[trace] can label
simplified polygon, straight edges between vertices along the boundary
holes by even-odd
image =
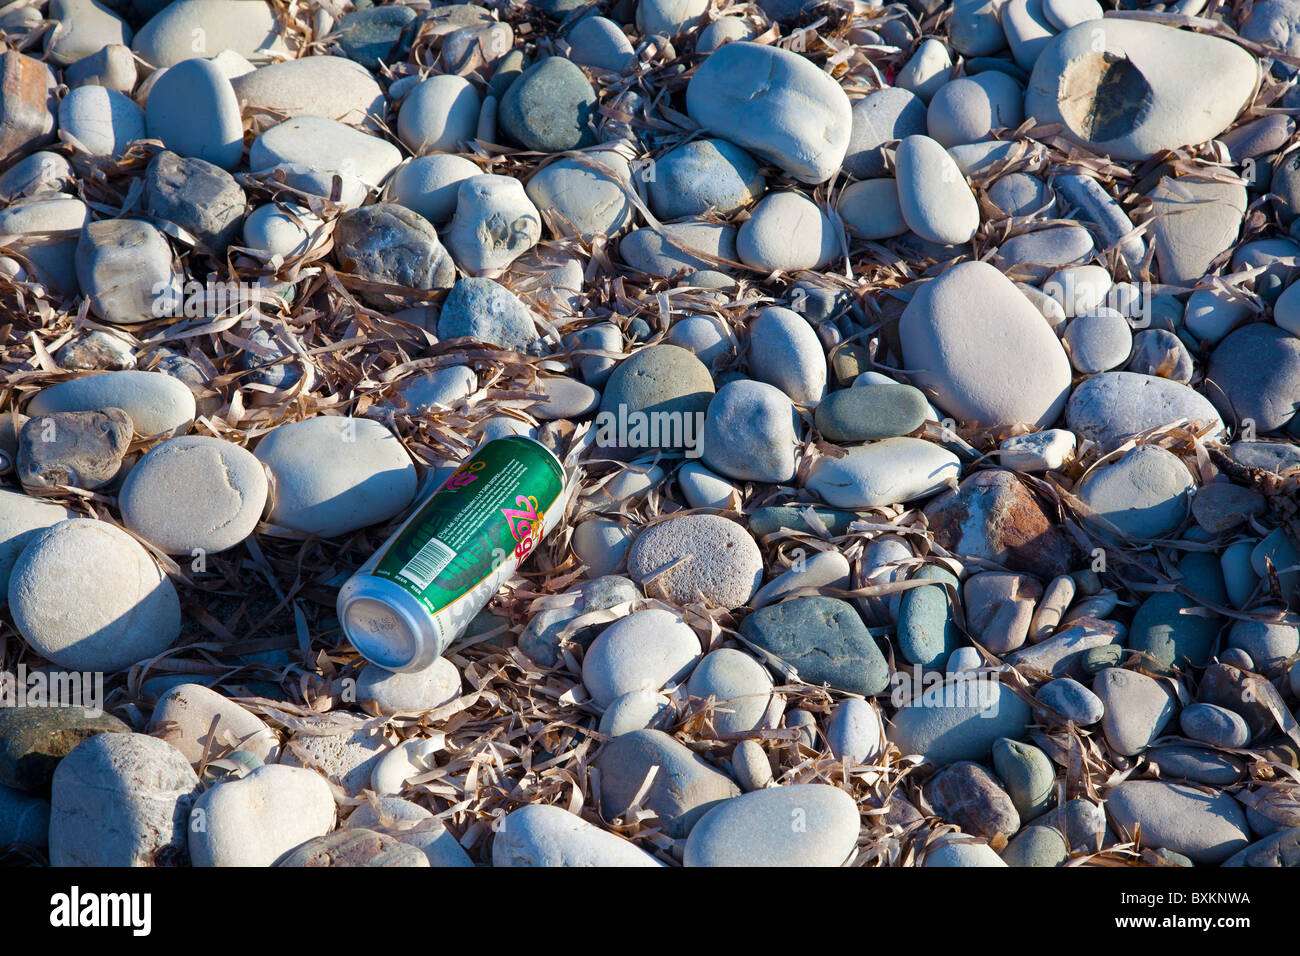
[[[564,481],[561,466],[543,446],[527,438],[509,437],[488,443],[457,469],[417,512],[379,558],[370,573],[402,587],[434,615],[451,606],[509,562],[512,567],[524,559],[542,538],[547,512],[561,496]]]

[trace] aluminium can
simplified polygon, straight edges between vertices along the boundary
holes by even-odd
[[[427,667],[448,648],[561,517],[564,507],[565,476],[561,462],[541,442],[522,436],[509,436],[489,441],[468,457],[341,588],[337,603],[339,621],[355,649],[369,661],[392,671],[414,671]]]

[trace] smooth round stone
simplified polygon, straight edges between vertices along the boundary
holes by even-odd
[[[1229,786],[1238,782],[1244,774],[1243,764],[1231,756],[1205,748],[1182,745],[1172,745],[1152,748],[1145,755],[1149,766],[1157,770],[1163,779],[1179,779],[1218,787]]]
[[[546,399],[532,406],[530,410],[534,416],[543,421],[558,420],[577,420],[585,417],[595,411],[600,401],[600,393],[588,386],[569,377],[539,377],[533,387],[546,394]]]
[[[1189,297],[1184,315],[1184,328],[1195,340],[1217,346],[1234,328],[1253,317],[1253,311],[1246,300],[1224,294],[1219,290],[1198,290]]]
[[[914,93],[924,102],[928,103],[941,87],[950,79],[953,65],[950,53],[940,40],[929,38],[921,42],[911,57],[899,71],[895,79],[895,84]]]
[[[569,30],[566,38],[569,44],[569,58],[580,65],[616,73],[622,73],[632,68],[636,62],[636,55],[631,42],[615,22],[600,16],[585,16]]]
[[[458,189],[456,215],[442,235],[458,266],[472,275],[497,274],[518,257],[534,246],[541,237],[541,216],[520,182],[512,177],[486,174],[462,181]]]
[[[58,105],[58,122],[61,138],[93,156],[121,156],[134,141],[146,138],[145,114],[128,96],[102,87],[87,86],[71,90]]]
[[[31,417],[58,413],[95,411],[109,407],[122,408],[130,417],[137,435],[171,437],[188,430],[196,414],[194,395],[185,384],[163,373],[123,370],[91,375],[50,386],[37,393],[24,410]]]
[[[1020,827],[1019,815],[1008,794],[992,776],[980,765],[969,762],[958,762],[939,772],[928,781],[925,787],[925,796],[939,817],[960,827],[964,833],[992,840],[1000,836],[1004,839],[1014,834]]]
[[[1294,336],[1300,336],[1300,280],[1286,287],[1274,304],[1273,321],[1280,328]]]
[[[246,247],[265,253],[268,257],[277,256],[284,258],[304,253],[308,248],[312,237],[323,224],[323,220],[313,214],[307,207],[291,204],[283,208],[273,203],[268,203],[253,210],[243,222],[243,242]]]
[[[960,473],[960,463],[956,455],[935,444],[915,438],[897,437],[850,448],[845,458],[823,458],[814,468],[805,487],[833,507],[854,509],[899,504],[927,497],[947,488],[956,481]]]
[[[235,546],[251,534],[261,516],[268,495],[268,483],[261,463],[243,447],[211,436],[180,436],[155,446],[134,465],[123,484],[118,500],[125,524],[132,531],[169,554],[217,553]]]
[[[387,203],[379,203],[345,212],[337,221],[335,229],[335,255],[346,270],[371,281],[423,291],[449,287],[454,279],[455,267],[433,228],[426,220],[403,206]]]
[[[586,350],[616,353],[623,353],[623,335],[618,326],[610,322],[604,322],[581,329],[566,338],[566,345],[573,350]],[[578,357],[577,366],[585,383],[595,388],[604,387],[617,362],[616,358],[596,355]],[[671,344],[683,345],[677,342]]]
[[[57,28],[46,35],[46,54],[51,61],[60,65],[67,66],[94,54],[109,45],[123,45],[131,43],[132,31],[125,21],[109,9],[93,0],[50,0],[48,19],[57,22]]]
[[[1092,691],[1103,702],[1102,730],[1110,747],[1124,756],[1133,756],[1145,750],[1171,720],[1175,711],[1175,703],[1163,684],[1145,675],[1115,667],[1100,670],[1094,680]]]
[[[659,35],[672,39],[699,25],[708,9],[707,0],[637,0],[635,18],[637,29],[646,37]]]
[[[11,165],[0,177],[0,197],[7,203],[42,193],[63,191],[74,180],[71,164],[60,154],[48,151],[38,151]]]
[[[635,533],[622,522],[606,518],[597,517],[584,520],[575,527],[572,543],[575,555],[588,569],[588,577],[600,577],[614,572],[624,558]]]
[[[1039,748],[1023,742],[1002,738],[994,742],[992,750],[994,769],[1010,796],[1021,821],[1027,822],[1040,816],[1056,803],[1055,770],[1046,753]]]
[[[686,684],[686,690],[691,697],[715,700],[712,716],[714,728],[719,733],[734,733],[752,730],[762,726],[771,701],[773,682],[765,667],[743,651],[723,647],[709,653],[699,661]]]
[[[252,120],[254,130],[260,130],[276,121],[258,112],[265,110],[282,117],[315,116],[369,129],[378,129],[376,118],[383,118],[387,110],[387,100],[381,87],[363,66],[345,57],[316,55],[287,60],[258,68],[233,77],[231,81],[242,111]]]
[[[1033,70],[1026,96],[1026,113],[1042,123],[1064,123],[1065,134],[1096,152],[1121,161],[1143,161],[1161,150],[1210,141],[1230,125],[1254,92],[1257,68],[1253,55],[1225,39],[1145,21],[1106,18],[1078,23],[1044,44],[1037,59],[1020,65]],[[1215,84],[1203,83],[1204,76],[1215,76]]]
[[[954,619],[952,602],[947,589],[937,585],[909,590],[900,596],[897,614],[897,638],[900,651],[908,661],[930,670],[937,670],[953,652],[961,638]],[[937,565],[926,565],[917,571],[913,578],[939,582],[955,589],[958,585],[957,578],[947,570]]]
[[[542,212],[553,234],[557,236],[577,235],[586,242],[597,236],[614,236],[634,220],[634,211],[625,191],[631,188],[631,171],[626,159],[614,150],[585,152],[581,157],[565,157],[549,164],[533,175],[526,187],[527,195]]]
[[[666,221],[698,216],[711,209],[722,215],[727,215],[748,205],[766,190],[766,181],[759,171],[759,163],[744,150],[723,139],[709,138],[687,142],[673,149],[655,162],[646,183],[650,205],[655,215]]]
[[[0,785],[0,845],[26,844],[45,850],[48,846],[50,807],[46,800]]]
[[[1291,421],[1300,407],[1300,339],[1274,326],[1264,323],[1254,323],[1229,334],[1211,355],[1206,376],[1214,383],[1206,390],[1222,414],[1241,423],[1252,422],[1260,433],[1276,430]]]
[[[863,180],[850,184],[841,192],[836,209],[849,231],[864,239],[871,240],[890,238],[901,235],[908,231],[908,226],[903,216],[896,180],[889,178]]]
[[[885,157],[885,144],[904,139],[912,135],[925,134],[927,130],[927,115],[925,102],[910,91],[894,85],[871,93],[853,103],[851,113],[852,129],[843,167],[846,172],[861,179],[885,175],[888,168]]]
[[[765,866],[776,867],[839,866],[855,847],[860,823],[856,802],[844,790],[825,784],[798,784],[758,790],[729,800],[706,813],[695,826],[687,840],[683,858],[685,867]],[[801,819],[803,826],[791,826],[791,819]]]
[[[640,533],[628,554],[628,573],[639,585],[658,572],[651,589],[669,601],[681,605],[701,603],[730,609],[748,603],[761,581],[763,562],[758,546],[742,526],[731,520],[713,515],[688,515],[668,519]],[[686,557],[666,572],[661,569]]]
[[[279,738],[262,720],[233,701],[200,684],[184,683],[170,689],[158,699],[149,722],[149,731],[178,749],[193,764],[198,765],[207,754],[214,758],[225,754],[233,748],[249,752],[265,761],[274,761],[279,752]]]
[[[597,97],[590,83],[577,65],[562,57],[550,56],[542,59],[525,70],[511,85],[500,102],[498,120],[502,130],[526,149],[548,153],[564,151],[590,145],[595,141],[593,126],[596,115]]]
[[[989,199],[1008,216],[1026,217],[1038,214],[1051,207],[1054,201],[1051,191],[1042,180],[1024,173],[1013,173],[997,180],[988,191]]]
[[[1222,421],[1211,403],[1203,395],[1188,387],[1161,377],[1118,371],[1098,374],[1081,383],[1070,395],[1065,419],[1072,431],[1099,444],[1103,453],[1114,449],[1142,431],[1186,419],[1206,421],[1212,425],[1211,435],[1222,430]]]
[[[839,240],[836,230],[825,213],[802,194],[792,191],[779,191],[771,194],[760,200],[749,218],[741,225],[736,238],[737,252],[742,262],[754,269],[763,272],[782,271],[789,272],[818,269],[830,262],[839,253]]]
[[[502,348],[523,351],[537,339],[537,333],[529,310],[513,293],[492,279],[480,277],[466,277],[457,281],[444,301],[438,322],[437,332],[439,339],[470,338]]]
[[[932,391],[938,408],[958,419],[988,426],[1021,422],[1041,427],[1052,425],[1067,402],[1071,376],[1068,358],[1050,327],[1014,284],[992,266],[983,262],[964,262],[917,289],[898,323],[905,365],[908,369],[927,370],[912,375],[913,384]],[[1004,370],[995,382],[986,372],[993,366]]]
[[[672,719],[673,711],[669,699],[660,693],[644,689],[627,692],[614,699],[601,716],[598,728],[600,732],[612,737],[647,728],[660,729]]]
[[[151,88],[145,111],[146,126],[149,138],[161,140],[167,148],[181,156],[199,158],[223,169],[232,170],[238,166],[243,152],[243,133],[240,107],[230,81],[217,65],[205,59],[189,59],[169,68]]]
[[[199,867],[269,867],[282,855],[313,838],[324,836],[335,822],[335,801],[325,778],[312,770],[271,764],[257,768],[244,777],[226,780],[203,793],[195,803],[190,815],[189,853],[192,864]]]
[[[806,405],[817,404],[826,393],[827,366],[823,349],[812,326],[798,313],[780,306],[771,306],[760,310],[749,325],[748,366],[756,379],[778,387],[796,403]]]
[[[1081,264],[1094,254],[1093,239],[1086,228],[1070,225],[1051,225],[1020,233],[1007,240],[998,248],[995,262],[1001,269],[1017,278],[1035,282],[1042,281],[1062,267]]]
[[[1233,622],[1228,638],[1229,647],[1243,649],[1261,669],[1261,673],[1269,673],[1280,669],[1286,660],[1300,653],[1300,629],[1295,624],[1289,623],[1238,620]]]
[[[692,351],[707,367],[712,368],[721,360],[734,353],[736,346],[735,338],[728,323],[716,317],[708,315],[685,316],[672,324],[665,339],[667,343]],[[621,349],[621,337],[618,345]]]
[[[958,245],[969,242],[979,225],[979,210],[973,194],[961,172],[941,144],[927,136],[913,135],[901,141],[896,154],[896,176],[902,215],[911,230],[925,240],[943,245]]]
[[[162,652],[178,638],[181,624],[179,602],[173,586],[144,548],[125,532],[106,522],[77,518],[56,524],[34,536],[14,563],[9,583],[8,601],[17,629],[39,654],[67,669],[112,672]],[[62,594],[70,582],[77,582],[78,600],[71,605],[50,596]]]
[[[859,442],[907,435],[921,427],[929,415],[928,404],[921,390],[905,385],[872,385],[868,384],[832,392],[818,405],[815,415],[816,426],[825,438],[834,442]]]
[[[1296,470],[1300,470],[1300,447],[1288,443],[1264,441],[1238,441],[1229,446],[1229,452],[1234,461],[1247,467],[1260,468],[1278,475],[1283,475]]]
[[[285,50],[270,4],[248,0],[188,0],[185,4],[170,3],[162,7],[135,35],[132,48],[141,58],[155,68],[168,67],[195,56],[214,56],[226,50],[232,50],[254,63],[265,62],[271,53]]]
[[[1207,794],[1202,789],[1184,784],[1152,780],[1127,780],[1111,791],[1106,799],[1106,812],[1115,826],[1131,834],[1140,824],[1143,846],[1163,847],[1184,855],[1196,863],[1210,865],[1221,863],[1249,844],[1249,832],[1243,807],[1227,792]]]
[[[944,675],[951,676],[966,671],[976,671],[984,667],[984,660],[978,649],[972,646],[957,647],[949,655],[944,667]]]
[[[1133,336],[1129,324],[1119,312],[1107,307],[1080,315],[1069,322],[1062,337],[1075,370],[1087,376],[1114,369],[1127,363],[1132,347]]]
[[[1222,622],[1218,617],[1186,612],[1197,606],[1197,602],[1175,593],[1155,593],[1145,599],[1134,616],[1129,630],[1128,643],[1130,647],[1149,655],[1151,661],[1166,668],[1176,666],[1180,668],[1204,666],[1216,645]],[[1220,561],[1205,552],[1190,552],[1176,565],[1180,582],[1193,593],[1214,604],[1226,604],[1227,594]]]
[[[417,85],[403,100],[398,115],[398,136],[418,156],[434,152],[456,153],[461,144],[475,140],[481,103],[477,91],[465,78],[452,74],[441,74],[428,77]]]
[[[1245,186],[1233,183],[1173,181],[1165,177],[1150,194],[1152,222],[1151,234],[1161,280],[1166,284],[1188,286],[1196,283],[1220,254],[1232,247],[1240,230],[1248,199]]]
[[[1195,370],[1195,364],[1187,348],[1178,336],[1166,329],[1148,329],[1137,333],[1133,338],[1132,355],[1126,367],[1127,371],[1142,375],[1162,377],[1184,385],[1190,382]]]
[[[1006,865],[1013,867],[1056,867],[1064,863],[1069,857],[1069,849],[1063,836],[1055,827],[1043,826],[1028,826],[1011,840],[1001,854],[1001,858]]]
[[[188,864],[187,829],[191,807],[198,795],[199,779],[183,755],[171,745],[154,737],[132,733],[103,733],[85,740],[60,761],[53,777],[50,817],[49,846],[51,865],[60,867],[79,866],[106,867],[134,866],[177,867]]]
[[[930,845],[926,852],[922,865],[926,867],[949,868],[984,867],[1004,867],[1008,865],[986,842],[965,839],[959,836],[957,839],[951,838]]]
[[[913,699],[911,703],[899,709],[886,735],[905,754],[921,754],[929,763],[939,766],[962,760],[980,761],[988,757],[996,740],[1003,737],[1014,740],[1023,736],[1030,719],[1030,707],[1003,685],[962,687],[949,682]]]
[[[1027,636],[1036,602],[1042,595],[1042,587],[1033,577],[991,571],[976,573],[967,578],[961,592],[966,611],[968,627],[977,643],[994,654],[1001,656],[1024,644]]]
[[[408,739],[383,754],[373,766],[370,781],[370,790],[382,796],[396,797],[401,794],[408,782],[436,767],[434,756],[444,745],[444,740],[440,737],[427,739]]]
[[[781,670],[793,673],[800,680],[813,685],[825,684],[834,689],[866,697],[881,693],[889,684],[889,667],[854,607],[843,600],[818,596],[793,598],[758,609],[743,620],[741,630],[750,644],[761,649]]]
[[[601,808],[607,819],[622,816],[640,796],[640,807],[656,812],[663,831],[673,839],[685,838],[700,818],[715,806],[739,795],[739,790],[733,781],[674,738],[662,731],[647,729],[620,735],[607,743],[597,755],[593,765],[600,771]],[[658,767],[648,789],[644,785],[650,770]]]
[[[181,279],[165,236],[154,226],[142,220],[106,219],[86,224],[78,241],[74,259],[78,281],[83,292],[89,297],[95,314],[107,322],[132,325],[152,321],[164,316],[181,303]]]
[[[1300,862],[1300,828],[1293,828],[1280,831],[1245,848],[1223,862],[1222,867],[1291,867]]]
[[[1193,515],[1201,528],[1213,534],[1232,529],[1246,522],[1249,518],[1263,513],[1267,505],[1263,497],[1251,489],[1225,481],[1212,481],[1204,486],[1193,500]]]
[[[66,507],[53,501],[46,501],[5,489],[0,489],[0,593],[7,593],[10,574],[15,562],[22,551],[40,532],[60,522],[73,517],[74,513]]]
[[[465,366],[449,366],[413,376],[403,381],[399,389],[393,397],[393,404],[403,413],[409,415],[425,414],[438,407],[450,407],[473,393],[478,388],[478,380],[473,370]]]
[[[320,416],[279,426],[262,439],[255,450],[256,457],[269,469],[273,480],[268,522],[307,534],[333,537],[390,519],[405,509],[415,494],[417,482],[414,463],[396,436],[374,420],[331,416]]]
[[[756,30],[747,20],[733,16],[726,16],[714,21],[699,32],[696,38],[695,52],[699,55],[705,55],[714,51],[727,42],[753,39]]]
[[[336,26],[339,45],[344,55],[369,69],[376,69],[389,58],[404,56],[409,44],[402,41],[408,27],[418,16],[413,8],[397,5],[386,5],[356,10],[341,17]]]
[[[461,689],[461,676],[453,663],[440,656],[427,667],[416,671],[399,673],[388,671],[373,664],[367,664],[357,678],[356,700],[370,700],[375,702],[380,714],[387,716],[398,714],[422,713],[439,707],[457,698]]]
[[[848,589],[851,574],[848,562],[837,550],[820,551],[806,559],[802,559],[792,567],[772,580],[757,593],[751,603],[752,610],[783,600],[789,593],[807,587]]]
[[[278,867],[385,867],[422,868],[430,866],[429,858],[420,848],[401,840],[398,836],[358,827],[351,827],[309,840],[278,859],[274,865]]]
[[[952,80],[940,87],[930,101],[927,112],[927,129],[929,136],[945,147],[974,142],[988,138],[994,129],[1018,127],[1023,120],[1023,98],[1021,88],[1012,77],[997,71],[988,71],[971,77]]]
[[[1231,748],[1245,747],[1251,736],[1249,727],[1241,716],[1223,707],[1213,704],[1195,702],[1184,708],[1179,716],[1180,727],[1187,737],[1216,747]]]
[[[597,707],[607,707],[619,696],[637,690],[658,691],[666,685],[682,682],[700,656],[700,642],[693,630],[679,617],[667,611],[652,609],[633,613],[615,622],[600,634],[588,650],[583,661],[583,681]]]
[[[603,389],[600,413],[618,418],[627,417],[628,421],[645,419],[657,413],[680,419],[684,423],[688,416],[694,421],[707,410],[714,393],[712,378],[704,364],[691,352],[673,345],[660,344],[641,349],[619,364],[610,375]],[[658,436],[659,447],[666,451],[676,451],[683,446],[685,424],[675,434],[662,434],[672,429],[663,429]]]
[[[493,867],[651,867],[663,865],[647,853],[621,837],[603,830],[559,806],[542,804],[530,804],[512,811],[503,820],[493,839],[492,860]]]
[[[1066,429],[1048,429],[1043,431],[1009,438],[999,446],[998,461],[1003,467],[1020,472],[1043,472],[1061,468],[1067,459],[1073,456],[1076,446],[1076,436]]]
[[[751,739],[740,741],[734,749],[730,761],[733,775],[743,791],[747,793],[763,789],[772,783],[772,771],[770,761],[766,753],[757,741]]]
[[[883,726],[879,714],[869,701],[849,697],[837,705],[826,725],[826,742],[836,758],[848,761],[850,765],[857,766],[872,762],[880,755],[884,738]]]
[[[1101,517],[1119,529],[1123,535],[1142,538],[1156,538],[1176,528],[1186,518],[1189,498],[1195,486],[1195,480],[1179,458],[1160,447],[1147,445],[1133,448],[1116,461],[1092,471],[1075,490],[1080,499]]]
[[[340,122],[317,116],[305,115],[287,120],[265,131],[253,142],[249,152],[249,168],[252,173],[268,172],[278,166],[299,166],[324,174],[343,173],[372,188],[378,188],[398,166],[402,158],[400,151],[391,143]],[[229,0],[233,2],[246,3],[254,0]],[[204,0],[186,0],[186,2],[204,2]]]
[[[1100,721],[1104,714],[1105,708],[1101,700],[1085,686],[1072,678],[1065,677],[1049,681],[1039,689],[1037,697],[1040,702],[1080,726],[1090,726]]]
[[[1046,20],[1056,29],[1063,31],[1082,23],[1102,19],[1103,10],[1096,0],[1043,0],[1043,13]]]
[[[712,508],[723,510],[734,507],[739,498],[736,488],[728,481],[697,462],[692,461],[686,463],[677,471],[676,478],[683,495],[691,508]]]
[[[767,45],[741,41],[729,43],[712,52],[691,76],[686,93],[687,112],[705,131],[736,144],[759,158],[779,167],[798,181],[813,184],[827,181],[839,168],[848,150],[852,119],[848,97],[833,78],[799,54]]]
[[[715,268],[714,259],[736,260],[735,242],[736,228],[726,224],[688,220],[664,225],[658,230],[647,228],[634,229],[619,242],[619,255],[631,269],[651,275],[667,277],[685,271],[695,271]]]
[[[968,58],[988,56],[1001,50],[1006,46],[1006,38],[998,18],[999,4],[994,0],[954,0],[952,17],[948,21],[950,42],[954,49]]]
[[[789,397],[776,386],[747,379],[737,379],[724,385],[708,404],[703,433],[702,461],[718,473],[737,480],[782,483],[790,481],[795,475],[795,452],[798,442],[794,424],[795,411]]]
[[[52,777],[60,760],[75,747],[88,738],[101,733],[130,733],[130,728],[119,719],[108,714],[72,707],[52,707],[34,704],[0,708],[0,786],[43,797],[49,794]]]
[[[1065,315],[1072,318],[1093,312],[1108,303],[1108,294],[1112,292],[1114,282],[1109,272],[1101,266],[1085,265],[1062,269],[1049,276],[1042,286],[1042,291],[1060,304]]]

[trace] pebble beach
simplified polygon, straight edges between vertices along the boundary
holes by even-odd
[[[329,0],[15,0],[0,12],[0,865],[44,867],[1287,867],[1300,859],[1300,0],[909,0],[905,2],[646,0],[450,3]],[[393,670],[361,654],[339,592],[434,493],[470,495],[480,451],[514,435],[540,443],[563,483],[553,505],[520,490],[513,562],[418,667]],[[461,559],[438,542],[419,552],[430,579]]]

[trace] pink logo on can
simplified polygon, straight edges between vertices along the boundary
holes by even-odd
[[[513,553],[520,562],[530,552],[541,537],[541,518],[536,497],[519,495],[516,500],[517,509],[502,508],[502,514],[507,519],[512,536],[517,543]]]

